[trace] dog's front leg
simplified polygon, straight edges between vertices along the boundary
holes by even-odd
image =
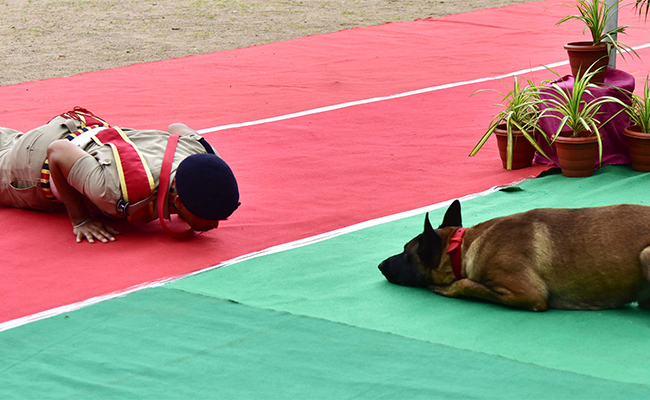
[[[498,288],[492,289],[478,282],[466,278],[458,280],[447,286],[430,286],[429,289],[438,294],[448,297],[466,297],[480,299],[515,307],[535,311],[546,311],[548,307],[546,298],[540,294],[535,295],[536,290],[526,293],[517,293],[506,288]]]

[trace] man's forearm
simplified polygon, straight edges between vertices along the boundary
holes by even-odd
[[[77,160],[86,155],[84,151],[68,141],[58,141],[51,144],[48,148],[48,156],[51,178],[55,186],[58,193],[58,199],[64,204],[73,225],[82,223],[90,218],[90,214],[85,202],[83,194],[78,191],[68,183],[67,178],[71,168]]]
[[[106,243],[116,240],[113,235],[119,234],[115,230],[99,221],[92,220],[84,195],[68,182],[68,177],[71,170],[77,161],[86,156],[88,156],[86,152],[70,142],[65,140],[59,140],[52,143],[48,146],[48,156],[50,169],[51,179],[57,190],[57,197],[66,207],[69,216],[73,226],[73,233],[76,237],[78,243],[85,239],[92,244],[96,240]]]

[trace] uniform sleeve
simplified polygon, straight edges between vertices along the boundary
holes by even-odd
[[[94,204],[106,215],[112,217],[119,217],[116,211],[116,205],[121,196],[121,190],[118,182],[115,182],[111,174],[107,172],[108,164],[99,162],[91,155],[86,155],[79,159],[73,166],[70,171],[67,179],[68,183],[85,196],[90,201]]]

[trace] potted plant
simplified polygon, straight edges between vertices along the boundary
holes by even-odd
[[[569,88],[556,82],[552,82],[540,89],[541,95],[540,118],[559,118],[559,125],[552,138],[559,160],[563,176],[578,177],[591,176],[597,161],[602,162],[603,140],[600,129],[624,110],[625,103],[615,97],[609,96],[595,97],[590,90],[599,87],[590,82],[598,71],[590,68],[574,79],[573,88]],[[600,110],[603,105],[610,102],[622,105],[621,109],[605,121],[601,121],[602,117]]]
[[[650,77],[646,77],[643,93],[643,97],[632,93],[628,93],[632,104],[626,105],[625,110],[629,116],[631,124],[623,132],[626,143],[628,146],[632,169],[644,172],[650,172],[650,86],[649,81]]]
[[[617,40],[617,34],[624,34],[628,26],[619,26],[606,30],[609,21],[615,14],[622,0],[617,0],[611,5],[607,5],[605,0],[576,0],[575,4],[570,5],[578,10],[579,15],[568,15],[557,22],[556,26],[570,20],[578,20],[584,22],[583,35],[588,28],[591,34],[592,41],[581,41],[568,43],[564,46],[568,54],[573,76],[577,78],[581,71],[585,71],[595,64],[594,71],[599,70],[593,77],[594,82],[603,83],[609,61],[610,51],[612,47],[624,58],[624,53],[629,51],[638,56],[635,50],[629,46]]]
[[[503,96],[502,103],[496,105],[504,108],[491,120],[487,130],[468,156],[475,156],[492,134],[496,135],[503,167],[509,170],[530,167],[536,150],[546,158],[549,158],[536,141],[536,136],[541,135],[548,143],[548,138],[538,127],[539,108],[538,110],[539,97],[536,86],[532,80],[528,80],[528,86],[522,86],[519,79],[515,75],[513,86],[506,94],[496,91]],[[478,93],[489,89],[482,89],[472,94],[472,96]],[[507,84],[503,84],[508,88]]]

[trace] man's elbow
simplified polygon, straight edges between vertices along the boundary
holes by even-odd
[[[168,130],[167,130],[170,134],[177,135],[181,135],[191,133],[197,133],[196,131],[185,124],[184,123],[176,122],[178,123],[173,123],[168,126]]]
[[[70,170],[77,161],[88,154],[74,144],[67,140],[63,139],[52,142],[47,149],[47,154],[51,172],[58,170],[60,170],[66,178]]]
[[[70,143],[69,141],[64,139],[60,139],[50,143],[47,149],[47,157],[50,162],[57,159],[61,154],[65,152],[65,150]]]

